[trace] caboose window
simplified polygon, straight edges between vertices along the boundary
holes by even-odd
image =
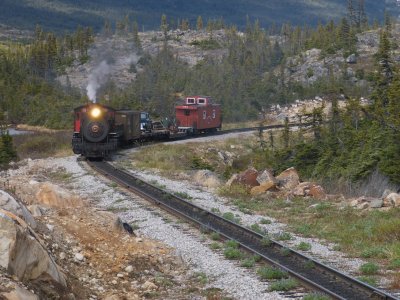
[[[190,110],[184,110],[184,114],[185,116],[189,116],[190,114]]]
[[[205,111],[203,111],[203,119],[206,119],[206,116],[207,112]]]
[[[216,116],[216,112],[214,109],[212,112],[212,117],[214,120]]]
[[[198,104],[205,104],[205,99],[203,98],[199,98],[198,100]]]
[[[187,98],[187,104],[195,104],[195,99],[193,98]]]

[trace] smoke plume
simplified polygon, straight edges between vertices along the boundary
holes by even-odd
[[[96,99],[97,91],[101,86],[103,84],[107,81],[109,74],[110,76],[111,68],[110,66],[105,59],[101,63],[92,70],[89,76],[89,80],[88,84],[86,88],[88,98],[94,103],[96,103]]]

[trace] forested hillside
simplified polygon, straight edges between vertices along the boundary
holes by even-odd
[[[316,25],[318,21],[325,22],[332,18],[337,20],[345,15],[348,1],[344,0],[336,0],[332,1],[324,0],[313,1],[301,0],[297,1],[289,0],[271,0],[267,1],[259,0],[254,1],[240,0],[224,1],[220,0],[214,1],[207,1],[203,0],[193,1],[176,0],[170,1],[151,0],[143,1],[134,0],[126,1],[119,0],[113,1],[104,0],[100,1],[89,0],[83,1],[66,0],[48,1],[42,1],[2,0],[0,12],[0,23],[20,27],[31,28],[38,23],[47,30],[54,30],[61,32],[67,29],[72,30],[76,29],[77,25],[90,26],[97,30],[101,28],[106,19],[113,21],[120,19],[128,14],[140,24],[142,29],[146,30],[158,28],[160,16],[165,13],[171,20],[171,26],[176,27],[181,20],[186,19],[194,25],[199,14],[205,20],[222,18],[229,25],[234,24],[240,28],[244,28],[247,15],[252,20],[258,19],[262,27],[271,25],[275,23],[279,26],[286,21],[296,25]],[[370,0],[365,0],[366,11],[371,22],[374,18],[382,19],[385,8],[394,14],[395,0],[378,1]]]
[[[99,101],[110,105],[148,111],[154,116],[169,116],[178,97],[183,94],[210,94],[222,104],[225,121],[241,121],[255,118],[275,103],[286,103],[319,95],[331,102],[333,109],[332,114],[326,121],[318,110],[307,116],[313,123],[313,138],[305,138],[301,132],[292,134],[287,129],[284,136],[266,142],[259,150],[260,159],[250,158],[253,163],[274,165],[276,169],[295,165],[304,177],[339,178],[353,182],[364,180],[376,171],[392,182],[399,182],[400,142],[399,130],[400,99],[400,78],[398,74],[398,45],[396,41],[400,29],[387,13],[383,24],[367,22],[363,8],[350,8],[346,17],[335,22],[331,21],[313,28],[309,26],[295,26],[285,23],[278,29],[263,29],[258,22],[247,21],[244,32],[240,32],[235,26],[228,26],[220,20],[205,22],[199,17],[196,22],[196,30],[208,38],[192,39],[191,46],[202,51],[213,49],[224,49],[222,56],[204,55],[203,59],[192,65],[182,61],[169,45],[173,42],[178,43],[189,27],[186,21],[180,24],[180,30],[174,33],[171,29],[171,20],[165,15],[161,21],[161,31],[157,33],[154,42],[162,42],[153,56],[144,51],[138,30],[141,25],[129,18],[119,20],[115,29],[106,22],[102,35],[95,38],[113,42],[113,35],[134,44],[132,52],[137,58],[137,63],[131,63],[129,71],[135,74],[134,80],[122,86],[112,81],[104,82],[97,94]],[[68,70],[72,67],[80,68],[93,59],[90,50],[95,40],[92,29],[80,27],[72,34],[56,35],[36,26],[32,43],[4,42],[0,48],[0,112],[8,123],[25,123],[56,128],[69,128],[71,123],[71,112],[73,107],[88,101],[87,96],[68,82]],[[313,80],[298,81],[292,75],[297,72],[292,59],[307,62],[308,53],[318,53],[315,63],[324,62],[325,71],[315,77],[315,64],[305,70],[305,77]],[[374,36],[379,37],[375,53],[362,53],[362,46],[375,44]],[[335,109],[337,97],[346,97],[348,105],[345,110]],[[371,105],[359,106],[359,96],[369,97]],[[67,76],[65,85],[59,84],[56,78],[61,75]],[[223,32],[224,39],[215,38],[217,33]],[[347,62],[348,56],[353,56],[356,60]],[[335,70],[328,62],[334,61]]]

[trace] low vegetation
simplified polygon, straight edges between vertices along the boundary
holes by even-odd
[[[298,287],[299,284],[298,283],[295,279],[290,278],[288,279],[282,279],[276,282],[271,283],[270,287],[269,288],[270,291],[288,291]]]

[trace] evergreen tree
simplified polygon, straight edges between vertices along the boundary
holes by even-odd
[[[198,16],[197,20],[197,24],[196,26],[199,31],[203,29],[203,21],[201,16]]]

